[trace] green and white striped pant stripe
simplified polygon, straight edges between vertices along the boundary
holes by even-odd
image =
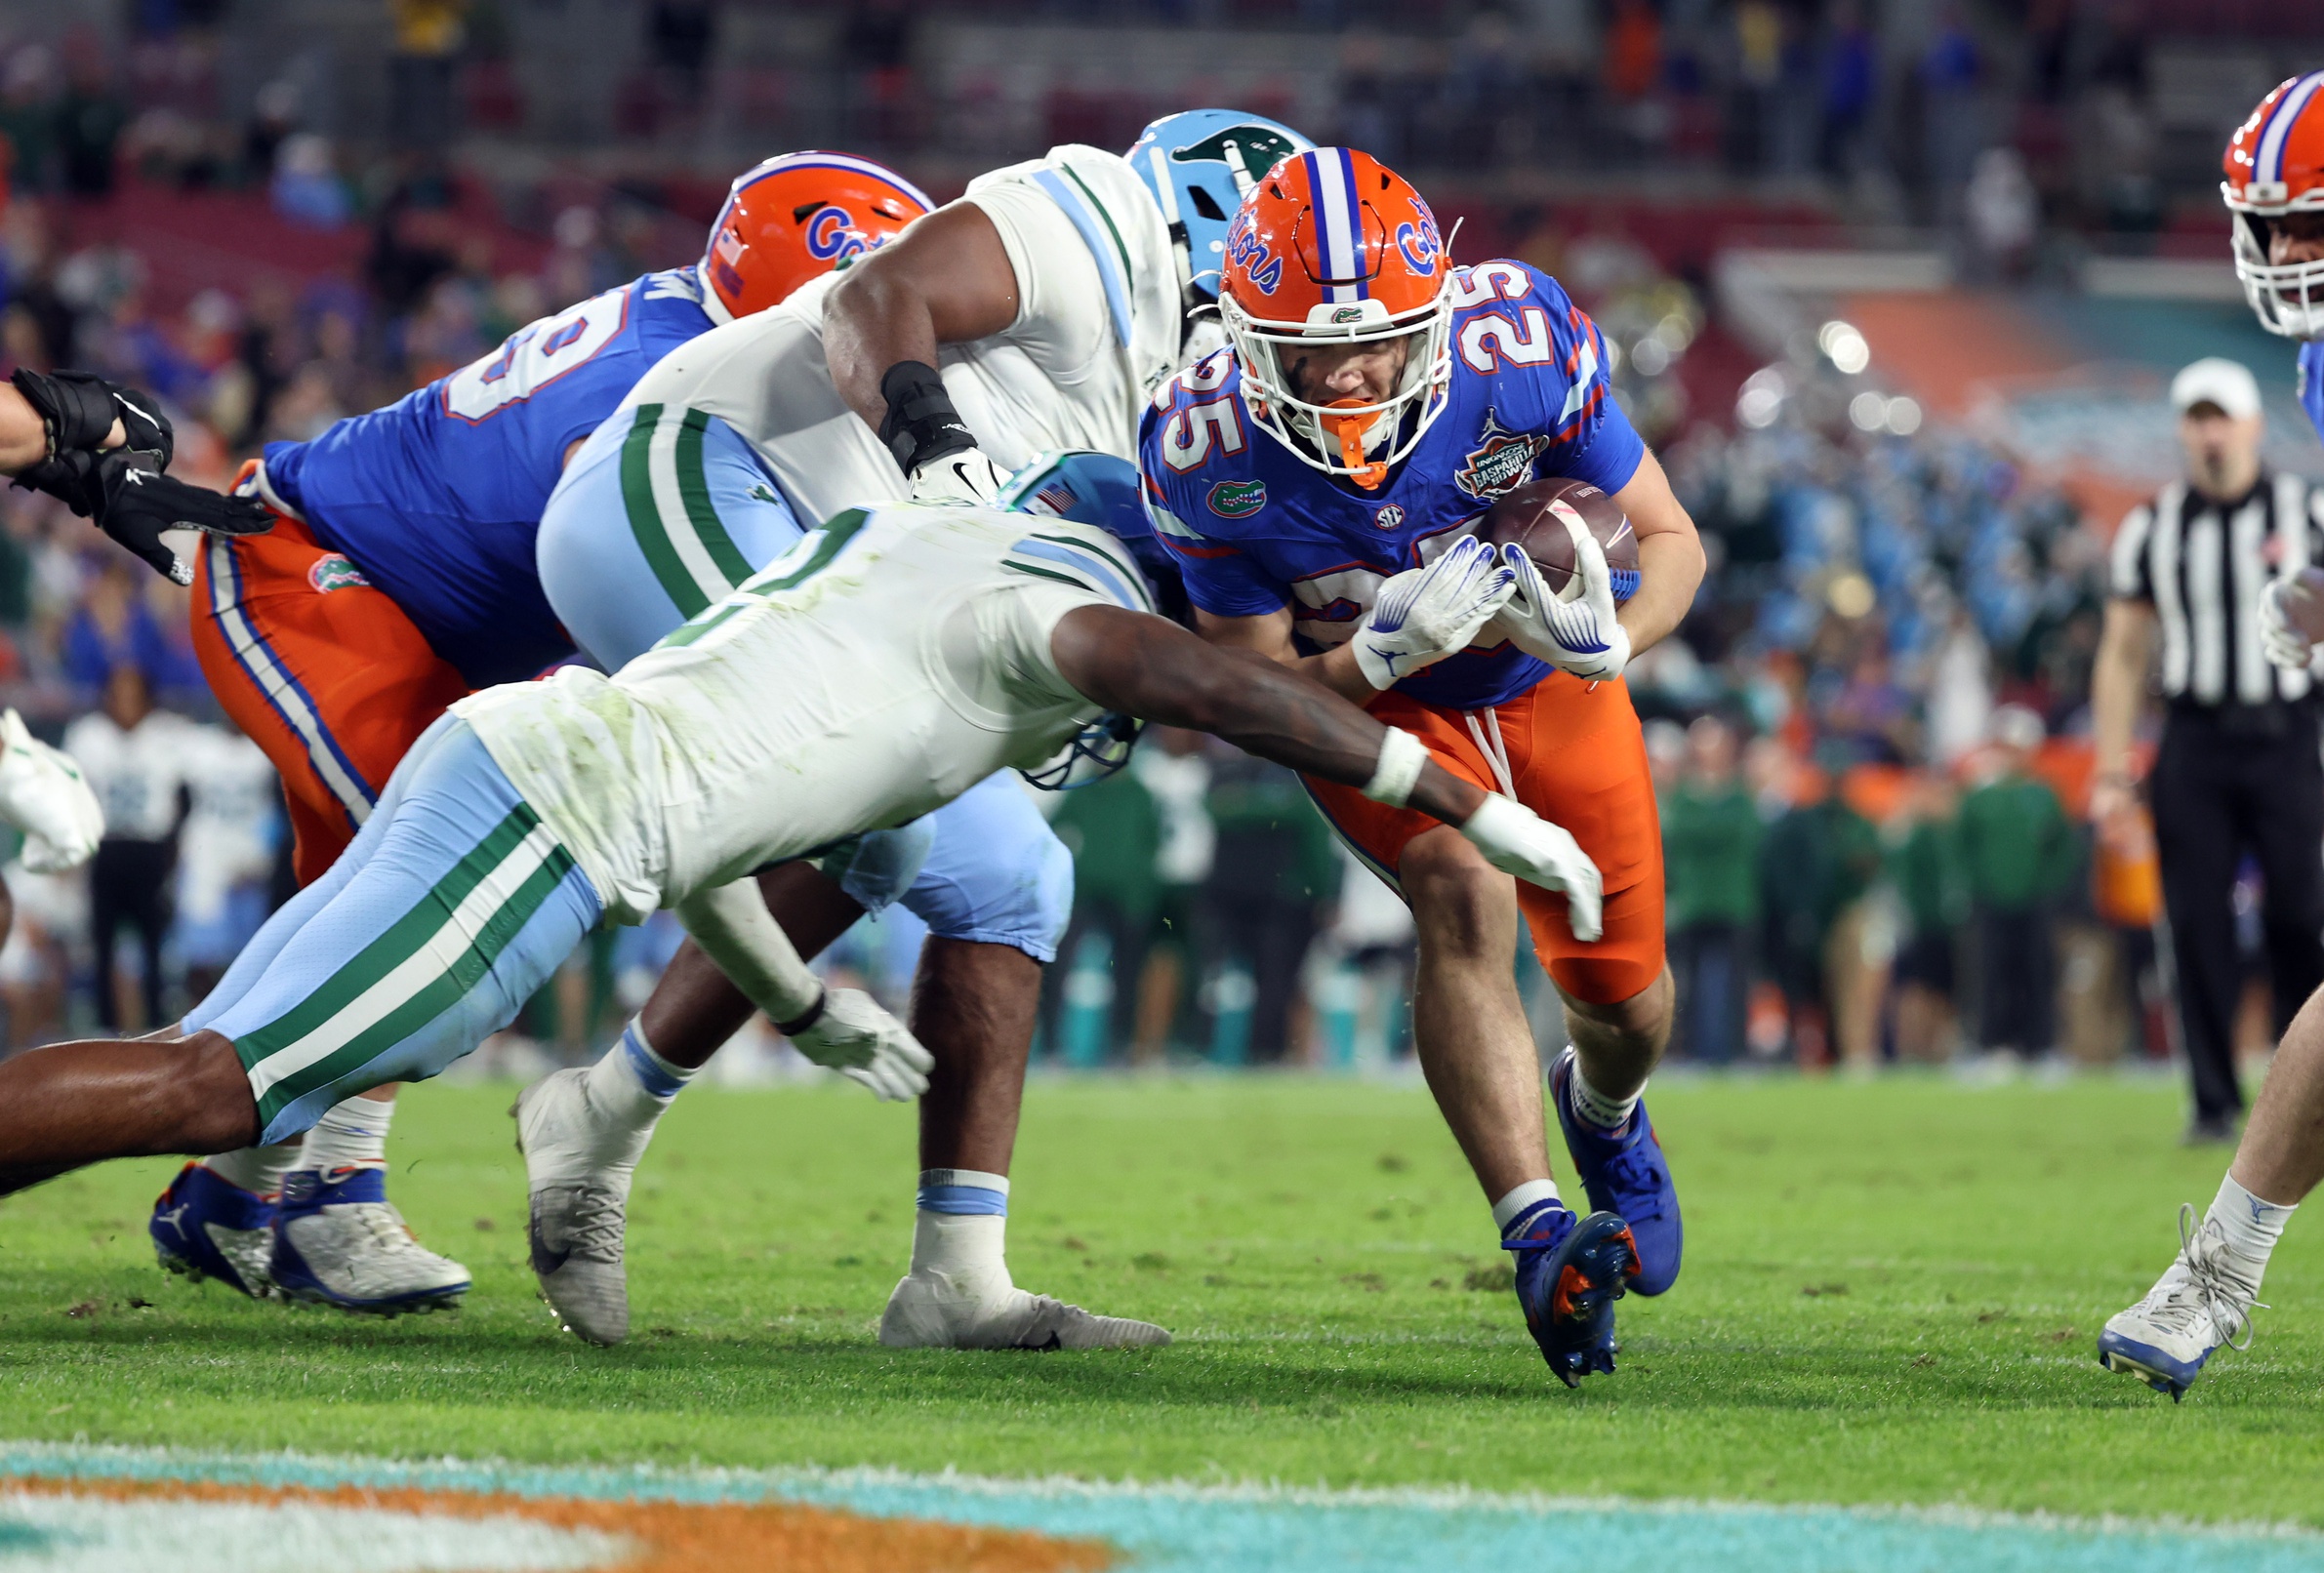
[[[714,504],[705,469],[704,442],[710,417],[701,410],[644,403],[634,410],[620,459],[622,494],[631,529],[642,553],[666,594],[684,618],[691,618],[750,577],[754,567],[737,546]]]
[[[574,871],[573,860],[528,806],[519,801],[486,835],[349,960],[263,1026],[240,1031],[224,1017],[215,1026],[234,1039],[265,1123],[292,1104],[375,1060],[441,1016],[471,993],[558,885]],[[296,962],[295,947],[279,959]],[[245,1000],[227,1014],[242,1017]]]

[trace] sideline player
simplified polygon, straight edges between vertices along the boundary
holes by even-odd
[[[1185,354],[1189,305],[1212,299],[1229,218],[1253,174],[1307,141],[1284,126],[1232,110],[1196,110],[1157,120],[1125,156],[1075,144],[993,173],[849,273],[808,284],[778,308],[697,339],[657,365],[573,462],[543,520],[540,577],[560,622],[602,667],[615,669],[767,560],[811,520],[908,490],[917,498],[991,502],[1005,475],[1047,450],[1086,449],[1130,459],[1143,401]],[[846,849],[816,871],[786,868],[768,880],[777,917],[809,954],[867,910],[899,899],[930,925],[914,992],[914,1026],[938,1056],[923,1107],[912,1265],[883,1313],[880,1338],[890,1346],[1040,1347],[1053,1334],[1053,1305],[1013,1286],[1004,1257],[1007,1178],[1043,962],[1051,961],[1071,908],[1071,859],[1016,782],[996,776],[921,826]],[[584,1339],[614,1343],[628,1326],[622,1271],[626,1170],[621,1185],[534,1181],[533,1235],[544,1292]],[[698,1068],[748,1017],[751,1003],[689,947],[674,961],[632,1030],[673,1066]]]
[[[1003,767],[1035,767],[1115,712],[1210,732],[1258,754],[1450,824],[1497,867],[1567,892],[1578,926],[1597,906],[1598,875],[1570,834],[1445,771],[1417,741],[1273,664],[1207,645],[1162,617],[1134,542],[1093,526],[974,507],[900,504],[844,511],[613,678],[578,667],[462,699],[409,753],[347,854],[273,917],[174,1041],[93,1041],[36,1051],[0,1064],[0,1194],[103,1157],[283,1141],[344,1098],[379,1081],[433,1074],[510,1019],[591,925],[673,908],[696,941],[804,1051],[896,1099],[921,1092],[932,1058],[867,994],[821,986],[770,916],[751,870],[933,810]],[[1559,1253],[1568,1284],[1544,1342],[1585,1352],[1608,1349],[1627,1231],[1600,1215]],[[594,1105],[638,1108],[664,1100],[627,1051],[579,1073]]]
[[[2190,1204],[2181,1208],[2181,1250],[2144,1298],[2107,1320],[2098,1345],[2100,1363],[2180,1399],[2220,1347],[2246,1348],[2266,1264],[2291,1215],[2324,1176],[2324,990],[2307,998],[2286,1028],[2221,1189],[2199,1223]],[[2300,396],[2320,435],[2324,435],[2324,70],[2289,79],[2267,95],[2232,138],[2223,158],[2222,195],[2231,217],[2234,260],[2248,300],[2263,329],[2303,343],[2299,353]],[[2271,662],[2295,669],[2310,669],[2316,651],[2284,614],[2284,580],[2272,581],[2262,595],[2263,643]]]
[[[562,467],[645,370],[675,345],[777,302],[801,283],[882,245],[930,205],[914,185],[875,163],[820,151],[768,159],[735,181],[699,264],[645,275],[520,329],[494,352],[379,411],[341,422],[310,442],[270,444],[239,488],[273,508],[276,527],[261,538],[211,543],[194,583],[193,641],[207,680],[233,720],[265,749],[284,781],[300,882],[319,878],[367,818],[397,762],[450,703],[477,687],[530,677],[573,652],[534,577],[534,531]],[[188,1164],[157,1202],[148,1228],[163,1265],[262,1296],[275,1293],[387,1314],[455,1302],[469,1286],[467,1269],[420,1246],[386,1196],[384,1148],[395,1098],[391,1084],[324,1114],[307,1138]]]
[[[1639,1293],[1663,1293],[1679,1273],[1682,1239],[1677,1196],[1639,1095],[1667,1038],[1673,989],[1664,961],[1660,834],[1639,722],[1620,678],[1627,656],[1669,633],[1689,607],[1705,564],[1693,525],[1610,394],[1598,330],[1552,279],[1515,261],[1453,267],[1428,205],[1410,185],[1364,152],[1323,147],[1278,163],[1244,202],[1229,238],[1221,308],[1231,343],[1159,391],[1144,422],[1140,460],[1157,527],[1180,555],[1204,636],[1289,664],[1421,739],[1447,769],[1568,826],[1605,875],[1605,933],[1583,933],[1559,900],[1513,883],[1429,819],[1314,780],[1312,795],[1343,839],[1411,906],[1419,934],[1414,1030],[1424,1073],[1491,1204],[1504,1247],[1517,1253],[1520,1300],[1537,1336],[1557,1280],[1541,1271],[1574,1227],[1546,1164],[1539,1069],[1509,963],[1522,908],[1539,960],[1560,991],[1570,1041],[1548,1077],[1558,1118],[1593,1207],[1624,1217],[1636,1234]],[[1618,611],[1602,551],[1585,533],[1576,540],[1587,596],[1556,604],[1526,554],[1462,538],[1496,499],[1539,474],[1593,481],[1620,504],[1637,530],[1641,579]],[[1495,573],[1511,583],[1489,605],[1474,598]],[[1551,1359],[1569,1385],[1586,1372]]]

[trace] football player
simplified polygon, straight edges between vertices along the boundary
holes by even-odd
[[[580,666],[464,698],[413,747],[347,854],[271,919],[174,1041],[83,1041],[0,1063],[0,1194],[102,1157],[281,1143],[370,1084],[434,1073],[509,1020],[591,925],[673,908],[698,944],[804,1052],[894,1099],[923,1091],[931,1056],[868,995],[822,986],[771,917],[751,871],[933,810],[1004,767],[1036,767],[1113,713],[1216,733],[1245,749],[1449,824],[1496,867],[1566,891],[1578,924],[1597,902],[1597,874],[1568,834],[1436,765],[1421,743],[1275,665],[1208,645],[1154,612],[1168,561],[1141,545],[1134,481],[1117,459],[1122,531],[981,507],[900,504],[843,511],[611,679]],[[596,1141],[595,1110],[667,1101],[624,1050],[529,1091],[518,1114],[529,1145]],[[1603,1335],[1586,1304],[1559,1302],[1556,1335],[1575,1344]],[[586,1099],[551,1099],[552,1088],[579,1083]]]
[[[2100,1363],[2180,1399],[2220,1347],[2246,1348],[2264,1270],[2291,1214],[2324,1175],[2324,992],[2307,999],[2285,1031],[2230,1165],[2207,1212],[2198,1222],[2190,1203],[2180,1210],[2181,1252],[2143,1299],[2107,1320],[2098,1344]],[[2223,158],[2222,196],[2231,215],[2233,259],[2249,302],[2263,329],[2299,341],[2300,398],[2324,436],[2324,70],[2289,79],[2267,95],[2233,136]],[[2278,578],[2262,594],[2263,644],[2271,662],[2293,669],[2310,669],[2315,648],[2286,614],[2287,582]]]
[[[539,539],[541,580],[559,621],[601,667],[615,669],[798,539],[801,525],[883,497],[989,503],[1008,474],[1045,450],[1080,448],[1130,459],[1143,401],[1185,354],[1190,307],[1213,299],[1228,221],[1255,172],[1307,142],[1286,127],[1239,112],[1203,109],[1158,120],[1125,156],[1075,144],[986,176],[855,269],[808,284],[778,308],[697,339],[658,363],[577,457],[550,502]],[[928,922],[913,1023],[938,1059],[922,1116],[913,1262],[884,1311],[879,1335],[889,1346],[1031,1347],[1088,1336],[1056,1302],[1015,1287],[1003,1252],[1010,1160],[1040,980],[1071,910],[1071,859],[1017,783],[998,775],[924,824],[852,844],[768,880],[777,918],[810,954],[864,911],[897,899]],[[528,1141],[535,1257],[545,1293],[581,1337],[612,1343],[629,1324],[621,1257],[629,1172],[648,1133],[627,1133],[620,1164],[598,1166],[595,1144],[563,1151]],[[752,1004],[691,947],[675,960],[631,1032],[640,1053],[678,1071],[697,1069],[747,1019]]]
[[[1663,960],[1661,843],[1640,725],[1620,677],[1628,656],[1668,634],[1688,608],[1705,566],[1695,528],[1610,395],[1600,333],[1554,280],[1517,261],[1454,267],[1430,208],[1409,184],[1364,152],[1323,147],[1279,162],[1245,198],[1228,239],[1220,308],[1230,343],[1159,390],[1145,418],[1139,455],[1155,524],[1181,558],[1202,634],[1289,665],[1420,738],[1446,769],[1570,828],[1605,876],[1603,924],[1542,889],[1519,887],[1429,818],[1311,778],[1311,794],[1345,842],[1411,906],[1419,935],[1414,1035],[1428,1081],[1489,1200],[1529,1321],[1562,1380],[1611,1367],[1611,1338],[1586,1351],[1552,1344],[1550,1310],[1569,1261],[1595,1293],[1662,1293],[1678,1276],[1682,1240],[1678,1199],[1640,1094],[1667,1037],[1673,986]],[[1577,535],[1578,594],[1553,597],[1527,554],[1468,536],[1496,499],[1536,476],[1578,476],[1612,496],[1638,533],[1639,578],[1621,605],[1597,540]],[[1595,1215],[1579,1226],[1549,1176],[1538,1066],[1509,963],[1520,912],[1564,1005],[1570,1042],[1549,1071],[1550,1098]]]
[[[643,372],[675,345],[776,303],[803,282],[877,250],[930,206],[924,195],[890,170],[844,155],[806,152],[768,159],[735,181],[699,264],[649,274],[522,328],[494,352],[382,410],[339,423],[310,442],[270,444],[237,485],[276,520],[265,536],[211,539],[194,573],[193,641],[205,674],[225,710],[265,751],[284,782],[302,884],[320,877],[366,820],[397,762],[452,701],[482,686],[527,677],[573,653],[534,576],[534,532],[561,469]],[[453,1303],[469,1287],[467,1269],[419,1245],[386,1195],[384,1149],[395,1094],[391,1084],[323,1114],[307,1138],[188,1164],[156,1204],[149,1229],[162,1264],[261,1296],[276,1294],[388,1314]]]

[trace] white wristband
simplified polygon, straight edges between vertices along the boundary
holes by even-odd
[[[1406,806],[1429,756],[1427,748],[1414,735],[1395,727],[1387,727],[1373,776],[1361,789],[1367,798],[1398,808]]]

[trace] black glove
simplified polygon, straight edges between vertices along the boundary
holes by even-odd
[[[161,474],[154,451],[119,448],[97,455],[73,454],[66,463],[76,472],[73,484],[58,493],[76,513],[92,518],[105,534],[178,585],[191,585],[192,572],[160,538],[163,531],[177,527],[234,537],[268,532],[274,524],[273,512],[255,499],[227,496]]]
[[[880,393],[888,408],[877,430],[880,442],[889,450],[908,478],[915,477],[921,468],[939,459],[975,448],[975,438],[962,422],[936,368],[915,361],[901,361],[888,368],[881,379]]]
[[[158,454],[158,467],[165,470],[174,456],[174,431],[166,416],[148,396],[84,372],[66,371],[45,375],[20,367],[10,381],[41,418],[48,440],[49,456],[18,474],[16,483],[72,501],[61,488],[80,484],[84,476],[67,462],[72,453],[96,454],[117,420],[124,426],[125,447]]]

